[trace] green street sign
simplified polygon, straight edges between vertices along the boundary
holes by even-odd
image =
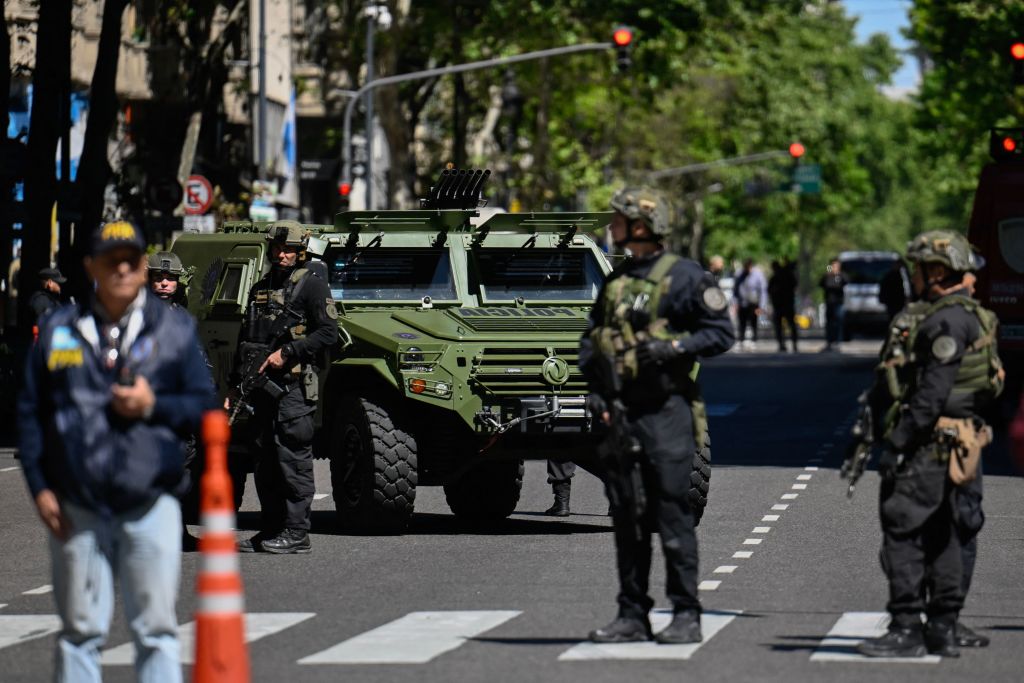
[[[820,194],[821,190],[821,166],[818,164],[803,164],[795,167],[793,171],[791,191],[800,194]]]

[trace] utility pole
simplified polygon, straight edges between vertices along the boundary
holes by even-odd
[[[259,80],[258,97],[258,119],[257,176],[261,180],[265,172],[266,160],[266,127],[267,105],[266,82],[267,73],[266,60],[266,0],[259,0],[258,57],[258,76]]]
[[[372,210],[374,176],[373,175],[374,120],[374,92],[367,93],[365,100],[367,145],[368,149],[366,167],[366,210]],[[375,3],[366,8],[367,20],[366,53],[366,85],[374,80],[374,37],[377,11],[378,7]]]

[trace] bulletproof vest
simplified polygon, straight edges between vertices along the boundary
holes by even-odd
[[[668,319],[658,316],[661,300],[669,291],[671,284],[670,270],[679,260],[679,256],[665,252],[657,261],[646,276],[642,278],[623,274],[609,281],[604,294],[603,325],[592,330],[589,336],[595,347],[609,358],[615,358],[615,372],[626,386],[640,379],[640,369],[636,356],[636,347],[645,340],[654,339],[667,340],[689,335],[670,332]],[[684,357],[666,367],[671,390],[678,390],[693,385],[696,364]]]
[[[279,289],[259,289],[255,291],[249,305],[248,328],[246,338],[252,342],[267,344],[276,348],[290,341],[305,338],[306,321],[304,308],[295,305],[309,272],[305,267],[298,267],[289,276]]]
[[[915,344],[923,321],[942,308],[953,305],[960,305],[977,317],[980,330],[979,336],[967,349],[957,373],[950,401],[967,395],[984,400],[996,397],[1003,388],[1002,365],[996,349],[997,319],[994,313],[986,309],[976,300],[966,297],[945,297],[936,302],[918,301],[909,304],[894,317],[881,351],[877,372],[884,381],[893,402],[885,416],[886,432],[894,426],[898,416],[899,405],[917,382]]]

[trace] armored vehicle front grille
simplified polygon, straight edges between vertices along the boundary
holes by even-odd
[[[554,348],[554,354],[569,365],[569,378],[564,384],[554,385],[544,379],[543,364],[550,356],[544,348],[487,347],[473,358],[474,366],[472,380],[490,394],[506,396],[533,395],[555,393],[562,395],[581,395],[587,393],[587,385],[578,368],[578,347]]]
[[[584,318],[561,314],[557,316],[547,317],[543,315],[527,316],[520,315],[515,309],[482,309],[486,311],[493,311],[488,315],[455,315],[461,322],[474,331],[479,332],[494,332],[499,331],[514,332],[518,331],[527,332],[541,331],[546,332],[564,332],[579,333],[585,330],[588,321]],[[541,309],[546,312],[553,309]]]

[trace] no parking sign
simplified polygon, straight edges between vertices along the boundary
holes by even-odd
[[[201,215],[206,213],[209,209],[213,200],[213,189],[211,184],[203,175],[193,175],[188,178],[186,184],[184,202],[184,211],[186,215]]]

